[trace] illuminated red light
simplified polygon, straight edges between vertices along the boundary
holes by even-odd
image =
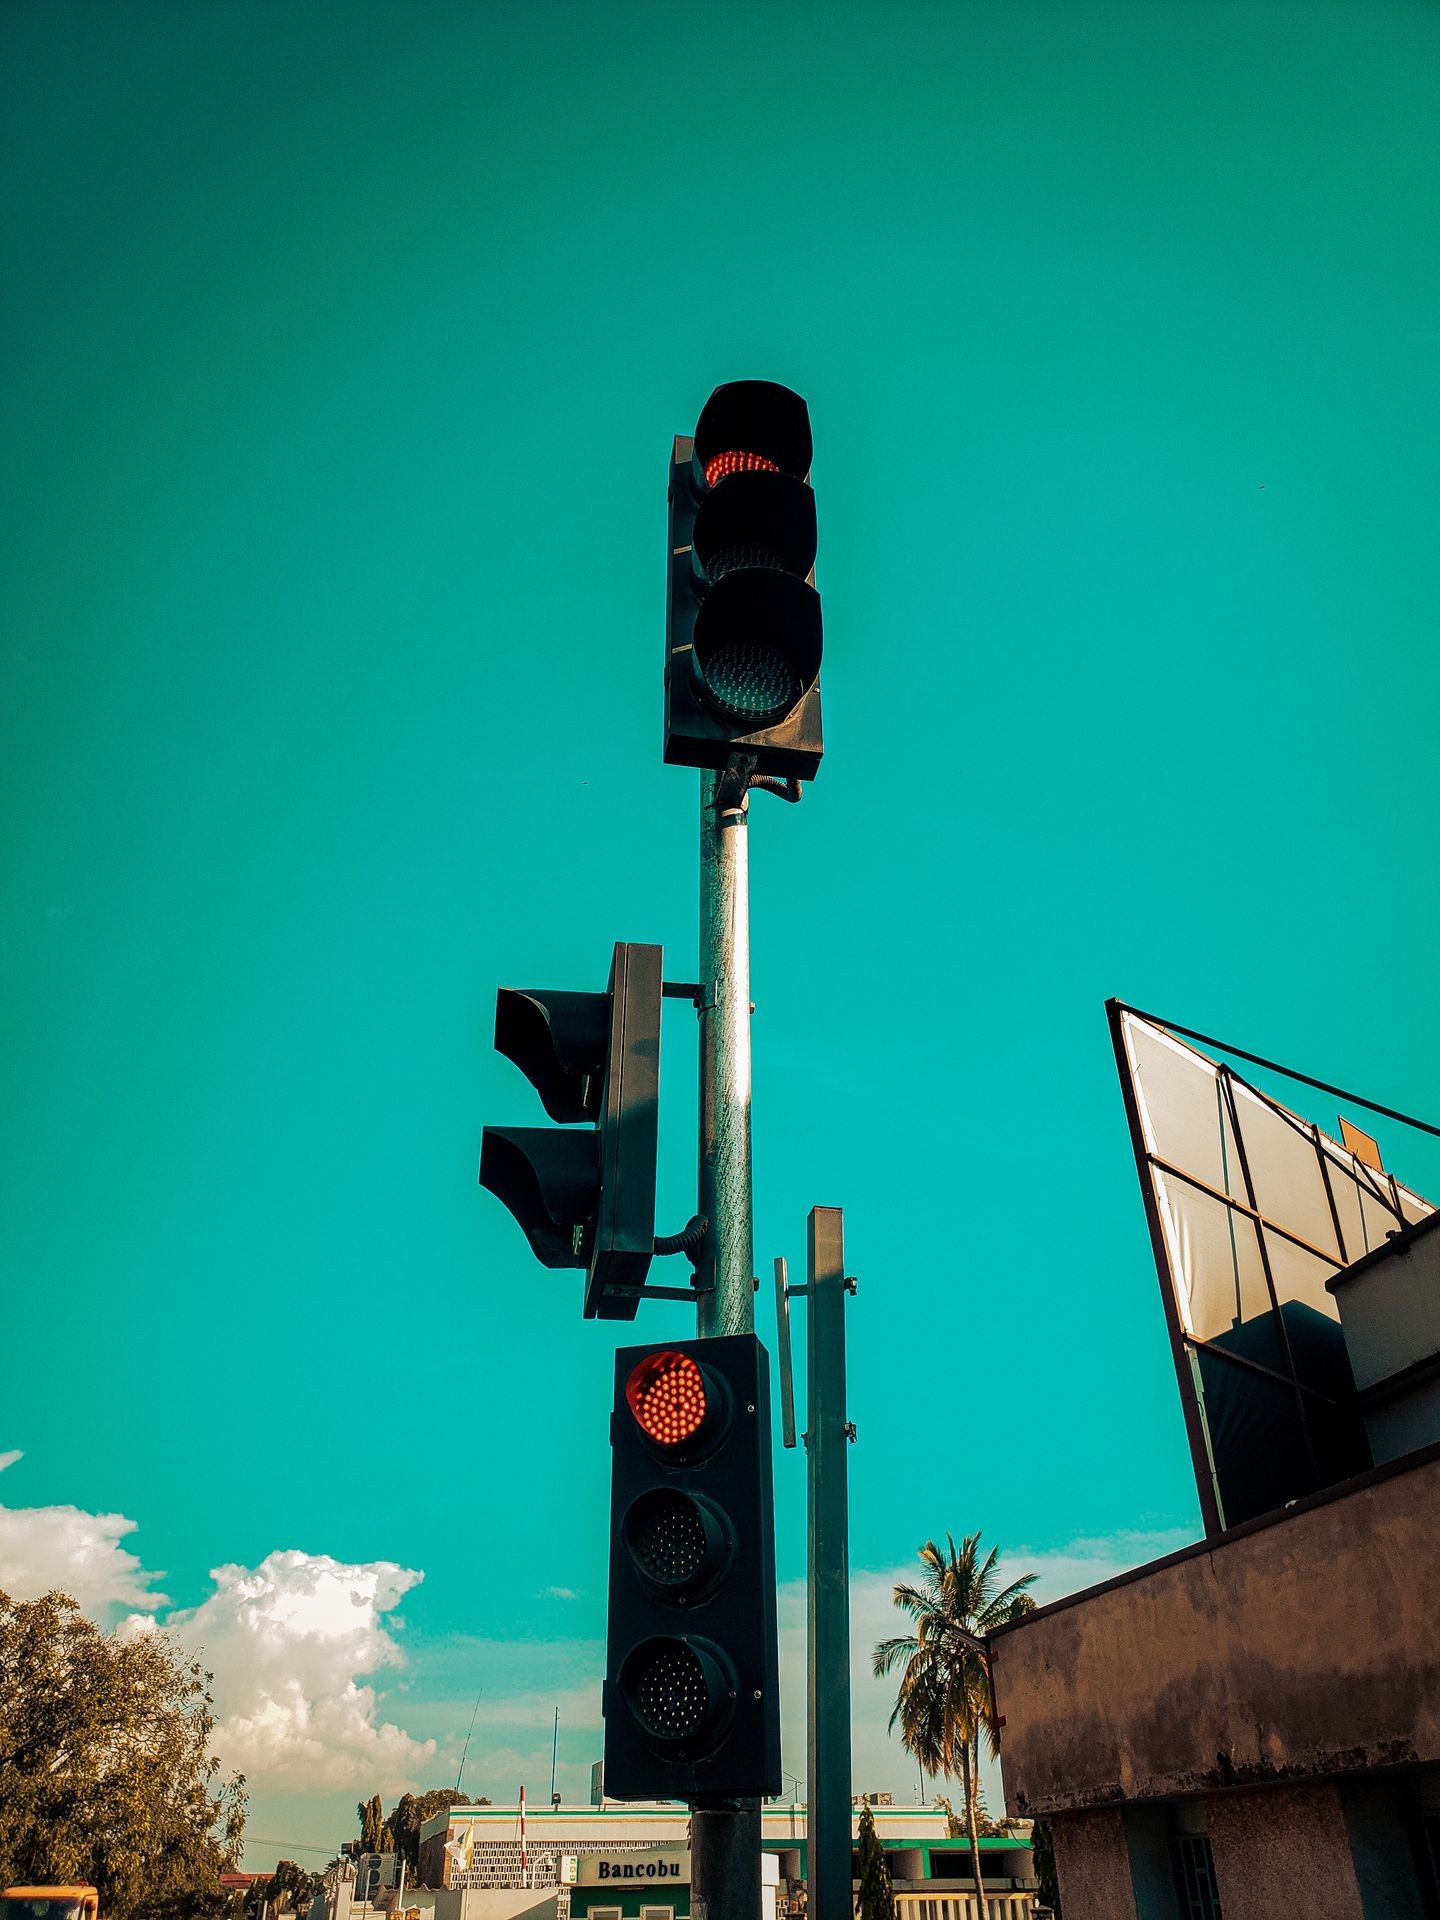
[[[626,1384],[626,1400],[640,1428],[655,1441],[666,1446],[677,1445],[695,1433],[704,1421],[707,1405],[703,1376],[697,1363],[687,1355],[674,1351],[664,1351],[649,1355],[634,1368]]]
[[[727,451],[714,456],[705,463],[705,479],[708,486],[714,487],[720,479],[739,472],[754,471],[781,472],[777,463],[759,454],[740,451]]]

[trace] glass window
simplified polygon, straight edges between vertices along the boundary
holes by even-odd
[[[1182,1920],[1223,1920],[1209,1838],[1202,1835],[1176,1835],[1171,1838],[1171,1856],[1177,1897]]]
[[[1256,1226],[1251,1218],[1181,1180],[1156,1170],[1153,1177],[1184,1327],[1196,1337],[1209,1340],[1262,1319],[1273,1349],[1253,1356],[1272,1366],[1276,1364],[1275,1337],[1269,1326],[1273,1308],[1260,1257]]]

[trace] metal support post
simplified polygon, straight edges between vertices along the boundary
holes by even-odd
[[[850,1646],[848,1536],[848,1447],[854,1435],[846,1414],[845,1293],[842,1209],[818,1207],[809,1212],[807,1300],[808,1373],[807,1448],[808,1512],[808,1859],[810,1920],[850,1920],[852,1909]]]
[[[697,1333],[700,1338],[755,1332],[751,1181],[751,1076],[747,812],[743,791],[708,769],[700,779],[699,1047],[700,1057],[699,1212],[710,1221],[697,1271]],[[692,1912],[696,1920],[761,1920],[760,1803],[754,1800],[723,1808],[692,1809]]]
[[[751,1181],[751,1071],[748,864],[748,818],[744,796],[717,805],[718,775],[708,770],[701,773],[700,838],[700,1118],[698,1211],[710,1221],[697,1276],[700,1286],[714,1289],[699,1296],[697,1330],[699,1338],[754,1332],[754,1280]]]

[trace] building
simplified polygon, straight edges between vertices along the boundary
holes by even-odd
[[[434,1907],[436,1920],[502,1920],[534,1913],[582,1920],[686,1920],[690,1912],[688,1810],[681,1805],[606,1805],[526,1810],[529,1891],[521,1886],[518,1807],[452,1808],[435,1816],[421,1828],[421,1882],[442,1889]],[[873,1809],[877,1833],[891,1859],[901,1920],[975,1920],[967,1841],[949,1839],[945,1813],[932,1808],[881,1806]],[[807,1847],[805,1809],[772,1804],[762,1812],[762,1844],[768,1857],[766,1913],[777,1917],[803,1913]],[[1030,1920],[1035,1904],[1029,1845],[1023,1840],[982,1840],[989,1920]],[[858,1847],[858,1808],[852,1825]]]
[[[1375,1142],[1343,1122],[1344,1146],[1124,1009],[1127,1095],[1208,1536],[1197,1544],[1028,1615],[991,1637],[991,1662],[1009,1808],[1050,1823],[1065,1920],[1426,1920],[1440,1913],[1440,1215],[1381,1169]]]
[[[1009,1805],[1051,1823],[1065,1920],[1265,1920],[1286,1913],[1324,1920],[1426,1920],[1440,1896],[1440,1449],[1436,1445],[1027,1616],[994,1636],[991,1651]]]

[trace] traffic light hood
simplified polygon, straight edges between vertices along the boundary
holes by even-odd
[[[781,472],[803,480],[811,468],[813,449],[808,409],[802,397],[784,386],[766,381],[735,381],[715,388],[697,421],[693,452],[693,469],[696,492],[703,494],[708,488],[707,468],[720,457],[731,452],[751,455],[772,463]]]
[[[586,1267],[590,1252],[585,1225],[593,1220],[600,1173],[600,1141],[594,1131],[486,1127],[483,1131],[479,1183],[505,1204],[522,1228],[536,1258],[550,1268]]]
[[[501,988],[497,993],[494,1047],[520,1068],[538,1091],[546,1112],[560,1124],[596,1119],[600,1088],[609,1042],[609,1008],[605,996],[594,993],[556,991],[530,992]]]

